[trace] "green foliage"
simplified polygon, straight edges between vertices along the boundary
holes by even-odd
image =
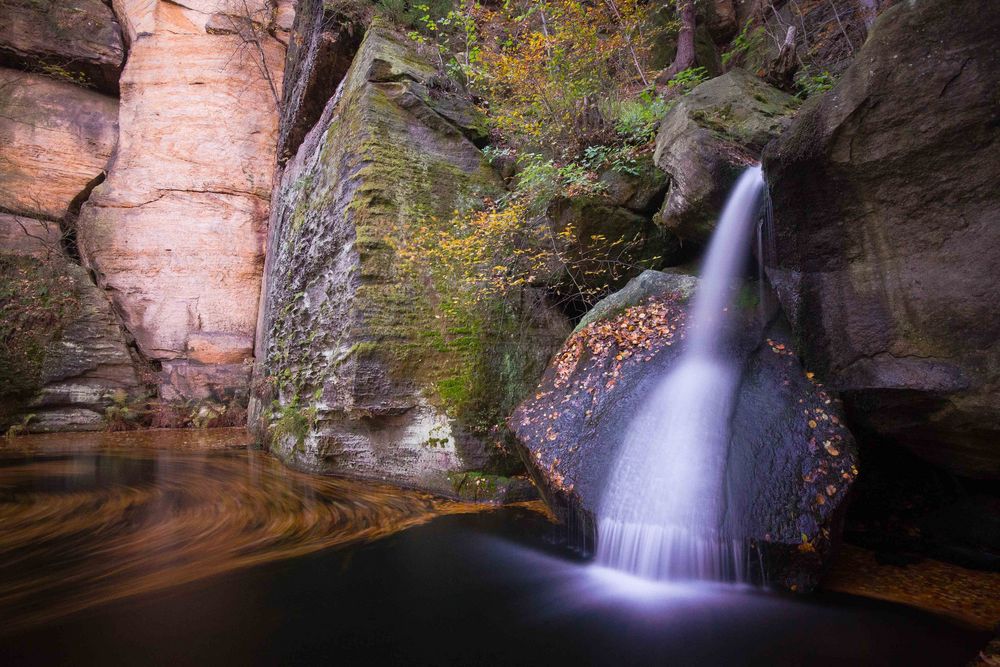
[[[709,78],[707,71],[705,67],[692,67],[679,72],[668,82],[668,86],[679,90],[685,94]]]
[[[730,50],[722,55],[722,63],[726,68],[741,66],[751,70],[755,70],[763,65],[765,37],[765,32],[762,26],[753,27],[753,20],[748,20],[738,35],[732,42]]]
[[[582,161],[588,168],[596,171],[607,167],[618,173],[639,176],[641,172],[639,166],[635,147],[628,145],[609,146],[605,145],[588,146],[584,151]]]
[[[302,406],[299,396],[295,395],[288,404],[282,405],[276,400],[272,405],[273,412],[277,415],[270,426],[273,442],[279,442],[288,437],[294,438],[295,444],[301,446],[315,422],[317,415],[317,408],[314,403],[308,407]]]
[[[479,60],[480,50],[476,22],[469,11],[452,9],[444,13],[440,5],[414,4],[411,11],[416,11],[414,29],[409,32],[410,38],[421,44],[433,44],[437,51],[442,68],[453,78],[466,82],[475,74]]]
[[[105,398],[110,398],[112,402],[105,410],[104,418],[106,431],[121,431],[138,429],[142,424],[141,420],[143,416],[142,410],[131,403],[128,394],[123,390],[118,390]]]
[[[507,199],[523,202],[529,215],[542,214],[556,196],[591,195],[600,193],[604,186],[599,181],[596,174],[585,163],[573,162],[560,164],[537,153],[528,153],[521,156],[518,162],[520,169],[518,173],[515,191]]]
[[[84,73],[72,72],[57,64],[51,63],[43,63],[40,67],[41,74],[50,78],[87,88],[93,87],[91,83]]]
[[[414,30],[424,27],[426,18],[434,20],[444,16],[453,11],[455,3],[451,0],[427,0],[423,2],[411,2],[407,0],[377,0],[375,4],[378,11],[381,15],[393,23],[407,29]]]
[[[501,160],[511,158],[515,155],[515,151],[508,147],[490,145],[485,147],[482,150],[484,156],[492,165],[496,165]]]
[[[614,123],[616,132],[626,142],[637,145],[645,144],[653,138],[658,124],[670,108],[670,104],[661,97],[650,90],[644,90],[637,98],[625,100],[619,103],[615,109]]]
[[[795,76],[795,83],[798,90],[796,97],[803,99],[824,93],[832,88],[836,84],[836,80],[827,70],[816,74],[810,74],[807,70],[802,70]]]
[[[30,422],[37,416],[33,413],[22,416],[20,423],[11,425],[7,430],[5,434],[5,439],[9,441],[15,439],[17,436],[26,434],[30,432]]]

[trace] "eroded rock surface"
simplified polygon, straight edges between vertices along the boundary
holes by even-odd
[[[499,191],[501,182],[469,137],[476,137],[477,115],[468,98],[451,88],[437,85],[438,73],[405,38],[375,27],[369,30],[339,90],[284,170],[272,214],[258,353],[260,362],[254,411],[261,415],[260,432],[283,459],[298,467],[399,483],[454,495],[467,493],[465,471],[481,470],[489,456],[483,442],[470,435],[452,407],[469,393],[468,332],[449,331],[439,316],[438,297],[420,274],[407,267],[397,252],[408,234],[434,216],[448,216],[465,199]],[[531,360],[540,368],[566,331],[564,323],[542,321],[529,345],[500,354],[498,361],[510,356],[508,368],[519,369]],[[506,384],[491,388],[499,400]]]
[[[989,0],[955,3],[938,0],[897,3],[876,22],[870,38],[836,87],[803,109],[789,130],[768,149],[765,161],[775,215],[777,253],[767,269],[811,368],[845,396],[857,425],[873,436],[890,437],[933,462],[965,475],[1000,477],[1000,293],[1000,200],[998,162],[1000,115],[995,99],[1000,59],[995,36],[1000,33],[1000,14]]]
[[[15,70],[0,69],[0,144],[3,148],[0,158],[0,208],[8,212],[58,221],[66,215],[73,201],[106,167],[117,143],[117,100],[70,83]]]
[[[361,3],[328,3],[321,0],[303,0],[298,3],[295,14],[294,34],[300,38],[289,42],[287,64],[283,85],[283,107],[278,140],[278,159],[283,163],[296,153],[306,134],[318,121],[327,103],[348,71],[366,30],[368,19]]]
[[[785,128],[798,104],[796,99],[772,87],[745,71],[737,69],[703,83],[679,100],[662,121],[657,135],[654,162],[670,176],[669,189],[659,215],[661,223],[683,239],[699,242],[707,241],[733,184],[746,166],[756,161],[765,145]]]
[[[757,561],[748,568],[767,582],[801,591],[814,586],[840,530],[847,493],[856,474],[854,441],[845,427],[836,401],[804,372],[792,350],[789,337],[780,318],[774,317],[763,327],[755,315],[744,313],[745,322],[731,352],[744,360],[737,405],[731,420],[732,436],[726,468],[725,533],[745,542]],[[689,276],[646,272],[596,307],[593,316],[571,336],[549,366],[534,396],[525,401],[509,420],[522,446],[522,455],[545,498],[565,519],[592,522],[629,423],[659,382],[677,363],[687,330],[687,306],[696,279]]]
[[[245,391],[250,374],[244,360],[251,357],[263,258],[264,231],[271,189],[284,46],[261,29],[272,19],[268,4],[260,2],[150,2],[122,0],[114,4],[127,29],[131,51],[121,79],[120,140],[108,177],[84,205],[78,223],[81,255],[109,293],[142,354],[161,367],[160,394],[167,400],[218,398]],[[233,30],[207,29],[214,22]]]
[[[26,421],[31,431],[94,430],[105,428],[105,410],[117,402],[139,397],[144,394],[122,331],[104,293],[94,285],[85,269],[66,258],[60,246],[59,225],[22,216],[4,215],[0,217],[0,236],[4,241],[0,254],[0,271],[4,286],[0,291],[0,307],[3,313],[3,345],[0,352],[0,427]]]

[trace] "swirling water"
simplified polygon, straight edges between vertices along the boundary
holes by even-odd
[[[31,436],[0,445],[0,665],[171,665],[380,664],[436,665],[595,664],[781,664],[924,665],[963,664],[988,636],[915,610],[854,598],[814,598],[799,601],[728,587],[649,584],[573,559],[564,537],[537,505],[503,508],[470,505],[376,484],[292,472],[264,453],[246,450],[249,438],[239,430]]]
[[[0,559],[8,576],[0,578],[0,628],[9,631],[117,599],[174,586],[236,569],[302,555],[326,548],[373,540],[444,514],[479,511],[481,507],[381,485],[293,472],[265,453],[248,450],[245,431],[225,429],[214,431],[151,431],[127,433],[36,436],[18,438],[16,451],[0,451]]]
[[[758,219],[764,183],[760,166],[749,167],[737,181],[711,239],[692,309],[691,325],[678,364],[665,376],[630,424],[598,511],[597,559],[600,563],[650,579],[746,580],[742,541],[723,534],[725,465],[730,438],[728,424],[739,379],[738,364],[723,353],[734,284],[743,270],[749,252],[754,224]]]

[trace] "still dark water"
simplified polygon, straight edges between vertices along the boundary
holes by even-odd
[[[490,511],[389,487],[297,474],[262,454],[246,450],[242,432],[187,433],[30,437],[0,450],[0,665],[282,665],[305,664],[513,665],[964,665],[988,639],[988,635],[906,607],[847,596],[818,596],[802,599],[724,587],[647,585],[575,560],[561,543],[559,529],[531,506]]]

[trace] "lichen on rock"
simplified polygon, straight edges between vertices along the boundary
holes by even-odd
[[[458,326],[440,309],[440,298],[428,274],[404,263],[399,252],[408,235],[430,219],[450,217],[455,210],[501,190],[501,182],[473,141],[481,133],[481,117],[458,88],[442,84],[437,69],[416,52],[415,45],[377,24],[368,31],[341,85],[284,170],[272,214],[258,352],[256,413],[263,416],[260,432],[283,459],[301,468],[388,480],[454,495],[449,473],[481,469],[490,459],[481,440],[470,433],[470,416],[463,408],[476,394],[470,380],[479,347],[475,333]],[[267,425],[291,405],[309,413],[308,428],[300,435],[275,437]]]

